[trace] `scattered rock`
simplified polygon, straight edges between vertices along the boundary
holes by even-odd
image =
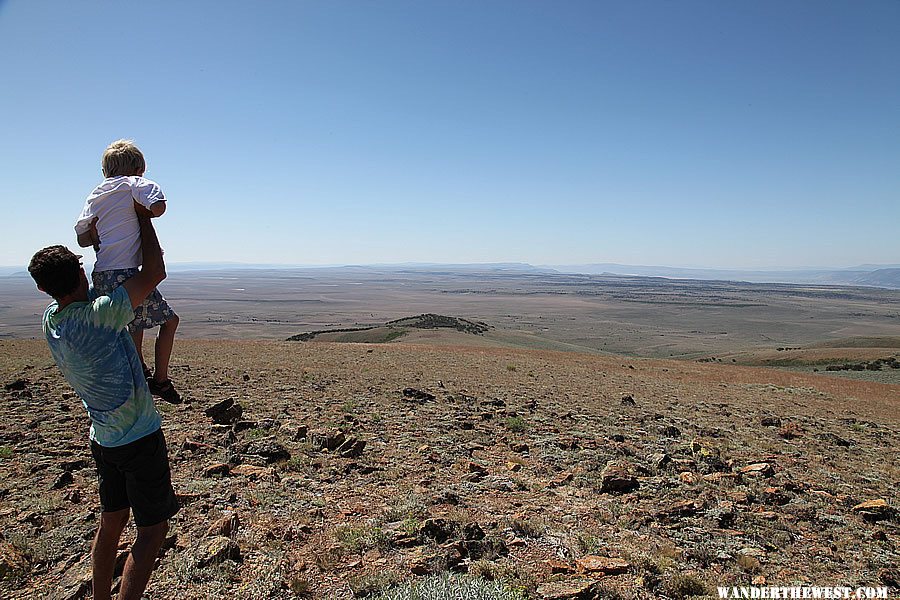
[[[431,518],[424,521],[420,527],[418,533],[423,538],[431,539],[440,544],[445,542],[455,535],[458,529],[458,524],[452,521],[440,518]]]
[[[73,476],[70,471],[63,471],[56,479],[52,486],[53,490],[61,489],[70,485],[74,482]]]
[[[751,476],[761,476],[768,477],[774,475],[775,471],[771,464],[764,462],[747,465],[739,470],[741,474]]]
[[[184,451],[196,452],[200,451],[204,452],[208,452],[216,450],[215,446],[201,442],[189,439],[186,439],[180,448]]]
[[[340,431],[333,432],[315,432],[310,435],[309,440],[314,450],[327,450],[331,451],[335,450],[346,441],[346,437],[344,433]]]
[[[211,539],[203,544],[196,557],[196,563],[198,567],[205,567],[214,564],[218,564],[226,560],[232,560],[239,563],[242,559],[240,548],[237,543],[227,537],[219,536]]]
[[[517,442],[513,442],[508,445],[512,451],[518,453],[525,453],[529,451],[529,447],[527,443]]]
[[[854,443],[835,434],[828,432],[819,435],[819,439],[837,446],[844,447],[850,447]]]
[[[460,547],[463,555],[472,561],[483,559],[492,560],[509,554],[508,548],[503,540],[496,538],[485,538],[483,539],[471,539],[461,541],[458,546]]]
[[[468,523],[463,526],[463,540],[480,540],[486,537],[485,533],[478,523],[471,522],[473,523]]]
[[[224,425],[230,425],[239,420],[243,413],[242,407],[232,399],[230,398],[215,404],[204,411],[204,414],[212,419],[214,423]]]
[[[29,566],[28,561],[16,548],[4,541],[0,540],[0,582],[7,577],[19,573],[23,574],[27,571]]]
[[[900,568],[896,567],[891,568],[883,568],[878,571],[878,578],[880,582],[893,588],[897,588],[900,587]]]
[[[211,537],[220,536],[230,538],[236,532],[240,522],[236,513],[231,513],[223,516],[209,526],[206,533],[207,537]]]
[[[221,475],[226,476],[230,474],[231,468],[227,463],[216,463],[209,466],[204,469],[204,477],[212,477]]]
[[[415,575],[425,575],[438,573],[444,570],[446,563],[445,559],[439,555],[427,550],[424,548],[416,548],[407,559],[407,566],[410,572]]]
[[[407,387],[402,392],[404,398],[422,404],[426,402],[435,400],[436,399],[434,395],[424,391],[409,387]]]
[[[666,437],[673,438],[677,438],[681,436],[681,430],[674,426],[671,425],[660,428],[660,434]]]
[[[788,440],[797,438],[803,436],[803,430],[801,426],[797,423],[793,422],[789,422],[782,426],[778,433],[779,436],[783,438]]]
[[[54,596],[55,600],[81,600],[86,597],[92,588],[92,568],[90,555],[87,554],[76,564],[67,570],[62,577],[59,583],[58,593]]]
[[[895,513],[894,509],[887,504],[886,500],[882,499],[875,499],[862,502],[852,507],[851,511],[860,515],[865,521],[874,522],[892,518]]]
[[[588,555],[577,560],[577,564],[579,572],[595,573],[601,573],[605,575],[617,575],[627,572],[631,566],[627,561],[621,559],[592,555]]]
[[[12,381],[4,385],[4,389],[7,391],[20,391],[25,390],[29,383],[29,381],[25,379],[20,378]]]
[[[768,505],[778,505],[778,506],[786,504],[790,502],[793,497],[778,488],[769,486],[765,488],[760,494],[760,501]]]
[[[252,479],[259,479],[272,478],[277,479],[277,476],[272,468],[243,464],[231,468],[230,474],[236,476],[246,476]]]
[[[566,471],[560,473],[551,480],[549,484],[549,487],[553,488],[562,486],[572,481],[573,477],[573,473]]]
[[[258,440],[251,441],[241,446],[238,450],[241,454],[256,456],[261,457],[267,464],[290,459],[290,452],[272,436]]]
[[[232,429],[236,433],[238,433],[252,429],[256,429],[258,427],[258,423],[256,421],[248,420],[239,420],[233,423]]]
[[[565,581],[545,583],[538,586],[536,591],[537,597],[543,600],[587,600],[593,598],[597,590],[598,581],[590,579],[572,579]]]
[[[648,461],[655,471],[659,471],[664,468],[667,464],[671,463],[671,456],[667,453],[655,453],[648,456]]]
[[[63,470],[72,472],[81,470],[90,467],[88,460],[84,459],[74,459],[72,460],[66,460],[61,462],[59,466]]]
[[[660,520],[666,522],[671,522],[682,518],[694,516],[697,512],[703,508],[703,502],[698,500],[685,500],[676,502],[667,508],[659,511],[655,513],[655,517]]]
[[[624,493],[629,492],[637,488],[639,484],[637,480],[633,475],[630,468],[627,464],[615,463],[610,462],[603,470],[601,474],[601,480],[600,493]]]
[[[367,443],[354,437],[348,437],[341,445],[336,448],[336,452],[343,458],[354,458],[361,455]]]
[[[575,573],[575,568],[569,564],[556,559],[549,559],[544,561],[544,562],[550,569],[551,574],[570,574]]]
[[[482,465],[476,462],[470,461],[467,462],[465,467],[467,472],[473,474],[481,475],[482,476],[486,476],[488,472],[486,468]]]

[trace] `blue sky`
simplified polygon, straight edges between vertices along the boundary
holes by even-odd
[[[75,244],[72,226],[87,193],[100,181],[100,153],[113,138],[134,138],[148,158],[148,176],[160,182],[169,199],[169,212],[156,222],[167,260],[321,264],[393,262],[529,262],[535,264],[606,262],[716,267],[839,266],[900,261],[900,2],[529,2],[42,2],[8,0],[0,2],[3,134],[0,138],[0,194],[7,219],[0,245],[0,265],[23,265],[37,248],[54,243]]]

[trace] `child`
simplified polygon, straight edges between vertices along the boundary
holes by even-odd
[[[166,211],[166,200],[158,184],[143,177],[146,166],[142,152],[129,140],[118,140],[109,145],[102,156],[102,170],[105,180],[90,193],[75,226],[78,244],[82,247],[93,246],[97,255],[92,274],[93,285],[98,295],[107,295],[137,273],[141,262],[140,226],[134,208],[135,201],[149,210],[153,217],[160,217]],[[141,305],[134,309],[135,317],[128,327],[144,369],[151,392],[169,402],[178,403],[181,399],[168,376],[168,368],[179,318],[155,287]],[[151,372],[144,361],[142,349],[143,331],[158,325],[160,329],[155,346],[155,372]]]

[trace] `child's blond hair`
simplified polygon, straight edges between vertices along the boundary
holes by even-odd
[[[102,158],[102,172],[105,177],[130,176],[142,175],[146,167],[144,156],[132,140],[121,139],[111,143],[104,152]]]

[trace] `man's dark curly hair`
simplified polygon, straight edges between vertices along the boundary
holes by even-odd
[[[80,281],[80,257],[61,245],[54,245],[42,249],[35,253],[30,262],[28,268],[30,274],[40,288],[54,298],[60,298],[73,292],[78,288]]]

